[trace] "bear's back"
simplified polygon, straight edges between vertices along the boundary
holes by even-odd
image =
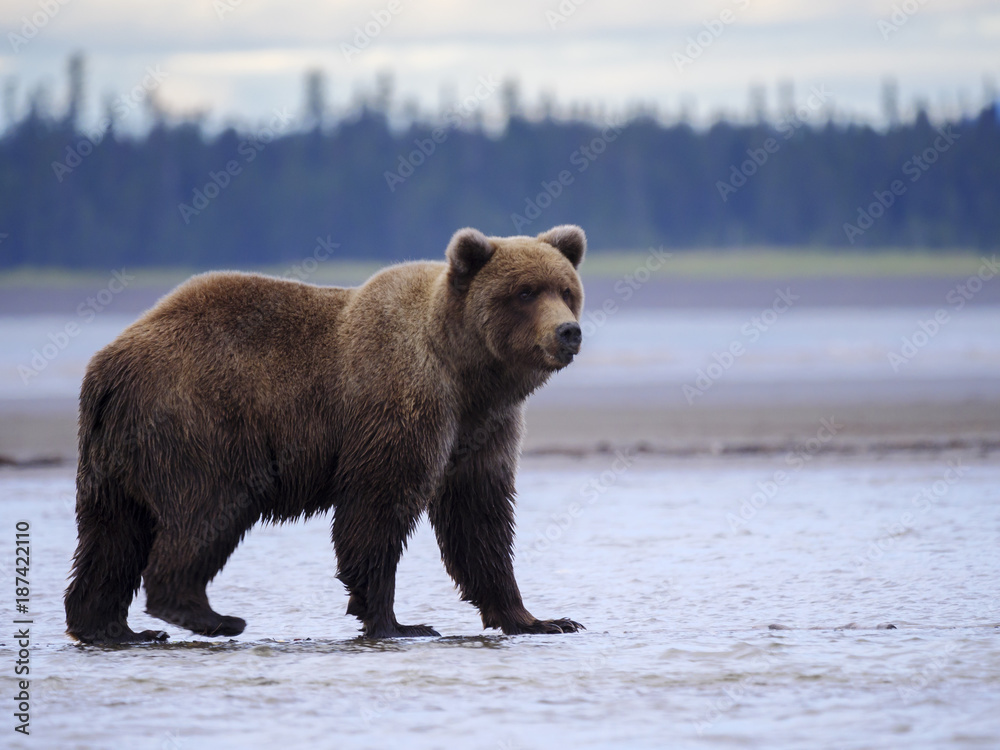
[[[339,287],[323,287],[257,274],[237,272],[211,272],[193,277],[163,298],[136,323],[141,326],[170,328],[179,325],[187,326],[189,330],[208,327],[238,335],[240,331],[266,337],[302,333],[302,328],[335,326],[339,315],[353,290]]]
[[[146,404],[196,400],[214,402],[241,411],[252,404],[264,412],[286,407],[289,401],[301,398],[303,394],[336,380],[336,329],[342,310],[352,294],[351,289],[315,286],[261,275],[230,272],[214,272],[193,277],[165,297],[92,359],[84,384],[83,403],[87,404],[90,381],[115,383]]]

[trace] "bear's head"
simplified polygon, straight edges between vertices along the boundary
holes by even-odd
[[[470,227],[456,232],[447,249],[449,293],[461,304],[466,327],[472,329],[493,356],[509,364],[545,371],[558,370],[570,363],[580,348],[582,337],[579,322],[583,301],[583,289],[577,270],[587,249],[584,230],[572,225],[562,225],[534,237],[489,237]]]

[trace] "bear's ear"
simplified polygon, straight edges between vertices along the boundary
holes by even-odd
[[[586,239],[584,231],[577,225],[560,225],[538,236],[539,240],[551,245],[560,251],[570,262],[577,269],[581,263],[586,251]]]
[[[449,264],[449,278],[452,285],[456,290],[463,292],[467,290],[472,279],[493,255],[495,247],[491,241],[478,230],[471,228],[466,228],[457,231],[453,236],[446,250],[446,258]]]

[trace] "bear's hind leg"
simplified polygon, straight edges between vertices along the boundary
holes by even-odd
[[[222,568],[252,523],[246,518],[227,517],[197,521],[189,515],[183,527],[173,526],[161,528],[158,533],[146,569],[142,572],[147,596],[146,613],[177,626],[205,636],[236,636],[244,631],[246,623],[242,618],[222,615],[211,609],[205,587]],[[221,506],[231,509],[242,507],[239,503]]]
[[[66,591],[64,600],[68,634],[84,643],[108,644],[166,640],[165,632],[148,630],[137,633],[131,630],[126,621],[129,607],[141,583],[141,572],[147,561],[154,538],[154,521],[147,509],[110,486],[88,491],[89,482],[84,477],[79,484],[79,496],[77,505],[78,545],[74,558],[72,580]]]

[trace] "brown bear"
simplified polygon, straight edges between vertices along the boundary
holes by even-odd
[[[82,642],[115,643],[165,639],[161,631],[132,632],[127,623],[128,606],[144,581],[148,614],[205,636],[233,636],[245,630],[245,620],[218,614],[210,607],[205,589],[255,522],[285,522],[333,509],[332,534],[340,579],[350,594],[347,613],[360,619],[365,637],[437,636],[427,625],[400,625],[394,615],[395,574],[402,548],[425,510],[436,534],[445,566],[465,599],[480,609],[483,625],[509,634],[574,632],[583,626],[569,619],[538,620],[524,606],[513,572],[515,474],[518,461],[525,399],[580,351],[583,292],[577,270],[586,250],[585,234],[570,224],[531,237],[488,237],[473,228],[456,232],[446,250],[446,262],[414,262],[388,267],[357,288],[322,287],[259,275],[230,272],[197,275],[168,295],[90,361],[81,390],[76,510],[79,540],[65,602],[68,633]]]

